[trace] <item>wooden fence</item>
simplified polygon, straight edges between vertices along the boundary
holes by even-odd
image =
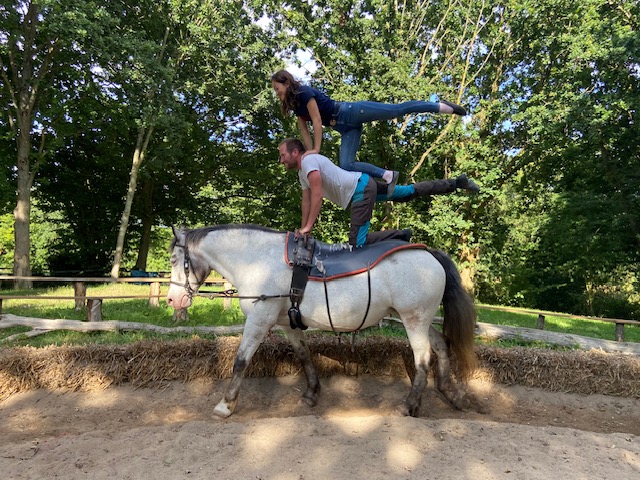
[[[631,325],[640,326],[640,321],[636,320],[620,319],[586,316],[582,316],[558,313],[542,312],[538,310],[534,310],[522,308],[503,307],[484,305],[478,305],[478,308],[492,310],[516,313],[532,314],[538,316],[536,328],[544,331],[544,327],[546,315],[579,320],[586,320],[607,322],[611,323],[615,323],[615,340],[619,342],[624,342],[624,329],[625,325]]]
[[[40,300],[75,300],[75,309],[80,310],[86,308],[88,321],[102,321],[102,301],[109,299],[148,298],[150,306],[155,307],[159,306],[161,284],[170,283],[170,277],[123,277],[119,278],[107,277],[42,277],[38,276],[20,277],[9,275],[0,275],[0,281],[14,281],[18,280],[35,282],[66,283],[72,284],[74,289],[74,296],[0,295],[0,315],[2,312],[3,300],[19,299]],[[545,314],[565,318],[616,323],[615,340],[619,342],[624,342],[624,326],[629,325],[640,326],[639,320],[616,319],[543,312],[535,310],[521,308],[478,305],[478,308],[483,309],[538,315],[536,328],[544,331]],[[91,283],[148,283],[150,287],[149,295],[131,296],[107,296],[87,295],[87,285]],[[209,277],[203,285],[223,285],[223,290],[228,290],[233,287],[226,279]],[[187,315],[185,310],[179,311],[174,315],[174,319],[184,319]],[[232,298],[224,298],[224,308],[228,308]]]
[[[161,284],[169,284],[170,278],[166,277],[123,277],[119,278],[109,277],[52,277],[26,276],[20,277],[9,275],[0,275],[0,281],[23,281],[73,284],[74,296],[13,295],[7,294],[0,294],[0,315],[2,312],[4,300],[75,300],[75,310],[86,309],[88,321],[102,321],[102,305],[104,300],[111,299],[135,299],[148,298],[150,307],[158,307],[161,295]],[[148,283],[150,287],[149,295],[116,295],[112,296],[100,295],[87,295],[87,284],[104,284],[107,283]],[[202,285],[223,285],[225,290],[232,289],[231,283],[222,278],[208,277]],[[231,299],[224,298],[224,308],[229,308]],[[180,318],[184,318],[187,313],[183,311],[176,314]]]

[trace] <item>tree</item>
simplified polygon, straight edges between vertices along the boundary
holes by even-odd
[[[132,164],[124,211],[122,216],[111,276],[117,276],[139,171],[146,157],[161,157],[149,151],[154,133],[189,129],[189,120],[186,116],[194,112],[201,116],[200,121],[211,137],[207,147],[226,152],[230,140],[238,135],[233,130],[243,132],[249,130],[241,124],[250,120],[252,93],[258,84],[265,85],[264,69],[273,62],[272,48],[265,43],[265,32],[256,24],[256,12],[248,2],[238,0],[226,2],[185,0],[169,2],[149,2],[145,7],[156,14],[144,18],[148,23],[141,29],[135,16],[126,17],[137,21],[122,23],[122,37],[131,39],[131,46],[127,45],[126,58],[131,59],[130,65],[112,65],[109,80],[119,85],[120,94],[137,113],[139,128]],[[194,180],[194,186],[200,185],[200,180]],[[208,154],[199,158],[211,158]],[[223,169],[217,175],[225,175]]]
[[[486,217],[489,235],[484,235],[487,263],[483,270],[482,288],[512,302],[585,313],[597,313],[590,308],[589,291],[614,290],[610,280],[615,276],[631,283],[638,264],[637,224],[638,154],[637,110],[638,86],[637,64],[638,54],[637,6],[632,2],[613,3],[603,0],[576,3],[572,1],[518,2],[505,4],[505,27],[514,37],[505,37],[509,42],[500,48],[500,76],[494,76],[500,102],[484,103],[483,112],[494,119],[488,124],[493,144],[500,144],[506,161],[503,175],[494,176],[504,185],[489,210],[495,214]]]
[[[86,42],[105,29],[98,2],[69,0],[48,0],[26,1],[3,1],[1,13],[3,20],[2,41],[0,45],[0,75],[3,81],[3,110],[8,116],[8,123],[16,143],[16,185],[17,199],[14,211],[15,226],[14,274],[18,276],[30,276],[30,207],[31,189],[39,168],[47,160],[47,145],[55,110],[53,105],[47,101],[56,92],[66,92],[73,88],[78,70],[74,67],[87,64],[91,42]],[[30,286],[30,282],[17,282],[23,286]]]

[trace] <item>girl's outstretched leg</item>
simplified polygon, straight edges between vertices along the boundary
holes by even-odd
[[[364,162],[356,162],[356,154],[360,144],[362,130],[362,126],[353,128],[350,128],[346,130],[342,130],[340,152],[340,159],[339,163],[341,168],[350,171],[356,171],[368,174],[372,177],[382,179],[388,184],[392,184],[394,180],[397,182],[398,173],[381,168],[372,164]]]

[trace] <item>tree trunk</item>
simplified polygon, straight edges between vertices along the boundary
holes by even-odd
[[[143,209],[142,218],[142,231],[135,269],[146,271],[146,267],[151,240],[151,232],[153,224],[153,194],[154,184],[153,179],[145,179],[142,190]]]
[[[13,275],[18,276],[31,276],[30,259],[30,194],[31,190],[30,153],[31,148],[30,127],[30,111],[22,110],[18,123],[19,127],[18,138],[17,186],[17,202],[14,211],[14,235],[15,241]],[[32,288],[32,282],[19,280],[15,282],[15,288]]]
[[[114,259],[114,263],[111,272],[111,276],[115,278],[119,278],[120,265],[123,253],[125,236],[128,226],[130,214],[137,183],[137,175],[140,167],[144,159],[144,155],[153,131],[152,127],[145,129],[145,127],[140,127],[139,131],[130,174],[130,180],[126,198],[124,210],[121,219]]]
[[[39,87],[50,72],[57,49],[57,40],[40,38],[38,34],[42,16],[40,10],[42,6],[37,2],[21,2],[21,9],[27,8],[22,21],[22,35],[20,40],[8,42],[8,69],[0,60],[3,81],[11,99],[10,103],[15,111],[15,127],[17,150],[17,170],[16,206],[14,210],[14,236],[15,240],[13,274],[17,276],[31,276],[30,259],[30,205],[31,191],[37,166],[31,165],[31,131],[34,120],[34,113],[39,95]],[[32,288],[32,281],[15,281],[15,288]],[[9,119],[10,126],[13,122],[10,114]]]
[[[475,290],[475,278],[477,259],[479,251],[479,247],[470,247],[467,242],[467,236],[465,233],[462,240],[463,246],[461,256],[461,262],[465,265],[461,270],[461,276],[463,288],[471,295],[474,296]]]

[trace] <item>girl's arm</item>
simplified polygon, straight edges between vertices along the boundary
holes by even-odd
[[[303,145],[305,146],[305,150],[309,151],[313,149],[313,145],[309,129],[306,121],[302,117],[297,117],[297,120],[302,139]]]
[[[308,128],[305,121],[306,130],[309,140],[310,145],[305,145],[306,151],[303,157],[312,153],[320,153],[321,148],[323,128],[322,121],[318,106],[315,98],[311,98],[307,104],[307,108],[311,121],[313,129],[313,142],[311,145],[311,139]],[[303,134],[303,141],[304,139],[304,131]]]

